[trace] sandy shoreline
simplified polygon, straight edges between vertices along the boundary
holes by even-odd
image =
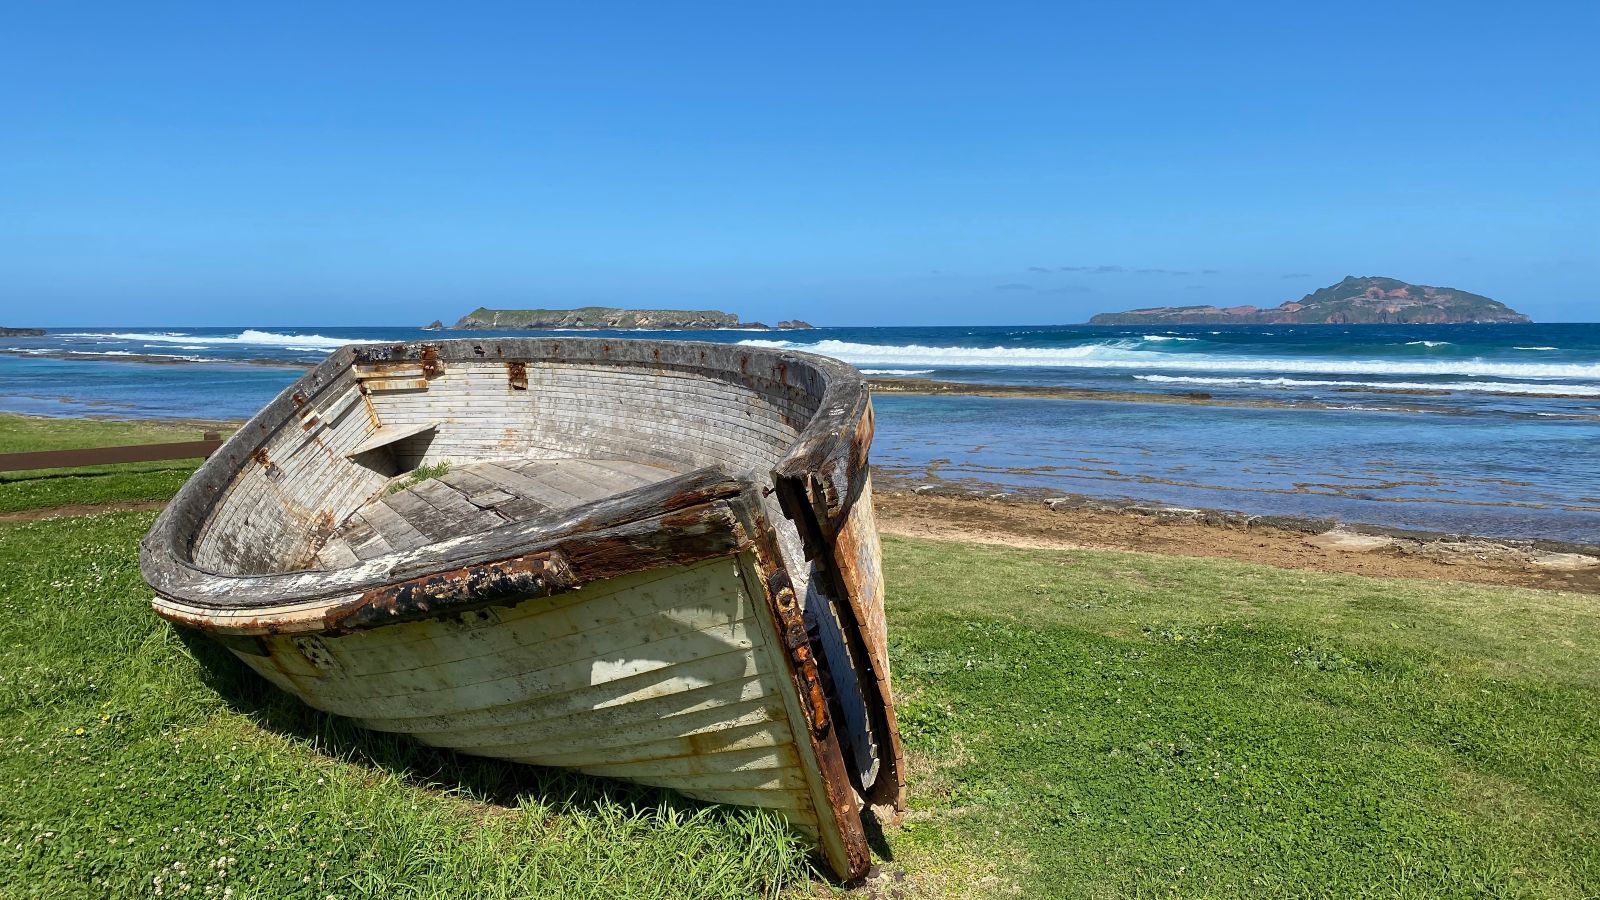
[[[1551,541],[1498,539],[1414,532],[1313,520],[1254,516],[1210,510],[1186,510],[1072,498],[1046,500],[1022,494],[977,495],[969,490],[911,489],[890,480],[875,492],[878,525],[884,534],[1025,548],[1120,550],[1179,556],[1222,558],[1277,567],[1380,577],[1417,578],[1600,593],[1600,547]]]

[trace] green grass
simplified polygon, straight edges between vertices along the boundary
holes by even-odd
[[[160,500],[172,496],[200,463],[199,459],[104,466],[0,473],[0,512],[12,512],[75,504]],[[204,429],[198,426],[125,421],[60,419],[0,413],[0,453],[66,449],[199,440]]]
[[[429,480],[441,477],[449,472],[451,464],[447,459],[434,464],[418,466],[403,477],[393,482],[386,488],[385,493],[391,495],[410,488]]]
[[[1600,601],[1585,595],[1304,573],[1229,562],[1116,553],[1007,550],[890,538],[884,542],[894,673],[911,772],[908,820],[888,830],[885,869],[907,874],[878,888],[881,896],[1392,896],[1594,897],[1600,894]],[[714,809],[619,784],[440,753],[313,712],[272,689],[208,642],[188,639],[153,617],[137,572],[136,544],[154,514],[138,511],[0,525],[0,897],[152,896],[157,875],[165,897],[361,897],[730,897],[827,892],[807,877],[800,847],[768,817]]]
[[[895,842],[904,865],[936,871],[954,846],[976,847],[976,859],[949,862],[1017,885],[1022,896],[1238,895],[1593,897],[1600,893],[1600,603],[1593,596],[1292,572],[1232,562],[1103,552],[1033,552],[889,539],[885,547],[900,720],[913,762],[912,814]]]

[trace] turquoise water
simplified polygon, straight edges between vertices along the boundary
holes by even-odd
[[[1007,398],[879,396],[875,462],[893,474],[1266,514],[1334,517],[1346,521],[1443,531],[1600,543],[1600,325],[1521,325],[1515,326],[1190,327],[1159,330],[1077,327],[857,328],[778,333],[731,331],[626,335],[773,345],[837,356],[875,375],[1152,393],[1202,392],[1217,400],[1271,404],[1253,407]],[[260,362],[308,364],[347,341],[425,340],[456,336],[403,328],[170,328],[76,328],[38,338],[0,338],[0,409],[44,414],[217,419],[246,418],[297,376],[299,370]]]

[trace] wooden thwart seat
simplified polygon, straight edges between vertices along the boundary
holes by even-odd
[[[318,552],[318,560],[325,568],[339,568],[391,552],[408,550],[446,539],[484,531],[541,514],[586,504],[683,474],[683,470],[625,460],[599,459],[543,459],[482,462],[451,469],[441,476],[369,502],[346,519]]]

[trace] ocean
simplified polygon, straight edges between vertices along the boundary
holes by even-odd
[[[1600,544],[1600,324],[1459,326],[1199,326],[1159,329],[1075,326],[821,328],[802,332],[581,332],[596,335],[702,340],[788,348],[836,356],[874,376],[1070,390],[1095,399],[878,394],[874,463],[899,482],[942,482],[1257,514],[1320,518],[1429,531]],[[340,343],[495,337],[494,332],[440,333],[393,327],[172,328],[64,328],[37,338],[0,338],[0,410],[33,414],[207,420],[244,419]]]

